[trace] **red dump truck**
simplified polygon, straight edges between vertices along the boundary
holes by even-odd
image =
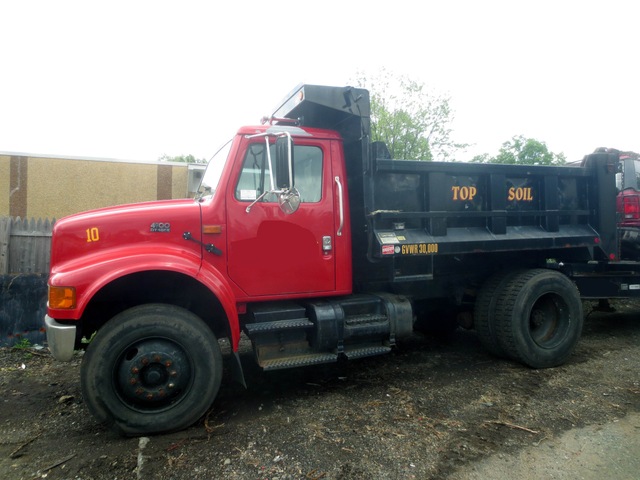
[[[73,215],[58,221],[53,232],[46,327],[49,347],[56,359],[67,360],[89,340],[80,371],[84,400],[95,417],[126,436],[183,429],[198,420],[211,406],[222,382],[221,338],[230,341],[230,375],[245,384],[238,347],[242,334],[251,340],[256,362],[265,370],[291,368],[385,354],[416,329],[476,328],[479,339],[492,353],[539,369],[565,363],[580,337],[583,323],[582,300],[640,296],[640,263],[621,260],[620,233],[616,219],[616,174],[619,170],[620,155],[603,151],[586,156],[582,167],[529,166],[428,162],[392,159],[383,143],[371,142],[369,91],[357,88],[302,85],[293,90],[261,125],[244,127],[210,160],[198,198],[120,206]]]

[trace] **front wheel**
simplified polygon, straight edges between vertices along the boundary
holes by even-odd
[[[497,295],[495,307],[496,321],[496,336],[500,347],[511,358],[534,368],[546,368],[560,365],[568,359],[580,337],[583,323],[582,303],[577,289],[571,280],[560,272],[542,269],[534,269],[515,274]]]
[[[217,394],[222,379],[222,359],[219,345],[211,329],[199,318],[187,310],[172,305],[148,304],[129,309],[117,315],[101,328],[91,343],[84,357],[81,369],[81,381],[83,396],[89,410],[96,418],[124,435],[139,435],[173,431],[185,428],[197,421],[208,409]]]

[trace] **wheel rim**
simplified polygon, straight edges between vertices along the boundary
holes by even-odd
[[[543,348],[553,348],[559,345],[565,338],[570,328],[571,320],[568,306],[564,299],[560,296],[555,294],[546,294],[539,298],[534,304],[529,317],[529,332],[532,339],[536,344]]]
[[[115,372],[114,379],[116,390],[122,402],[134,410],[143,411],[160,411],[168,408],[181,400],[190,389],[192,382],[192,370],[191,359],[185,348],[171,340],[162,338],[153,338],[141,340],[124,349],[115,366]]]

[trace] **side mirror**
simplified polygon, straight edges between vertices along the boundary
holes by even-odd
[[[284,193],[279,194],[279,200],[278,198],[280,209],[287,215],[295,213],[298,209],[300,205],[301,201],[299,192],[295,188],[291,188],[291,189]]]
[[[276,157],[275,161],[276,173],[276,189],[288,190],[294,187],[293,177],[294,178],[293,142],[289,135],[277,138],[275,145],[275,151]]]

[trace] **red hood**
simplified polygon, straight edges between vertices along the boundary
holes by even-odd
[[[191,232],[194,238],[200,240],[200,204],[192,199],[146,202],[98,209],[68,216],[56,222],[53,230],[51,252],[51,270],[52,274],[67,262],[89,261],[89,257],[106,251],[145,242],[151,247],[155,243],[169,244],[173,243],[190,250],[200,247],[194,242],[187,242],[182,235],[186,232]]]

